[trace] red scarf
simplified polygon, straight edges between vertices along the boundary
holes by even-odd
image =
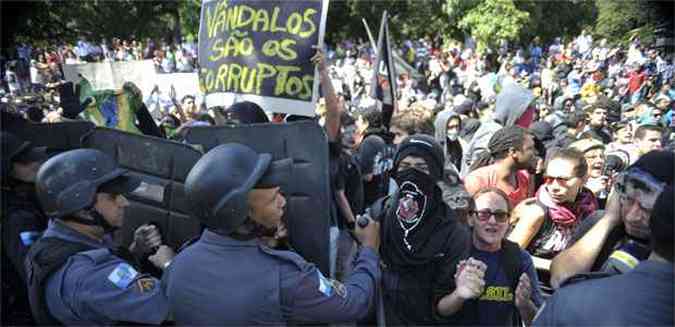
[[[582,220],[598,209],[599,205],[595,197],[591,191],[584,187],[579,193],[573,203],[556,204],[551,197],[546,188],[546,185],[542,185],[539,189],[536,195],[538,202],[539,202],[548,208],[549,215],[555,224],[562,226],[570,226]]]

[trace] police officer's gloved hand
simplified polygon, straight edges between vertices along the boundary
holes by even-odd
[[[378,221],[371,219],[368,214],[368,223],[364,226],[358,223],[356,224],[354,233],[361,245],[366,247],[370,247],[376,251],[379,251],[380,243],[380,224]]]
[[[161,234],[158,228],[155,225],[145,224],[138,227],[134,232],[134,239],[130,247],[130,251],[136,255],[140,258],[144,257],[151,253],[156,249],[162,245],[162,239]]]

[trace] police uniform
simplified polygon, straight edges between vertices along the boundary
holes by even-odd
[[[159,324],[168,316],[168,304],[157,279],[140,273],[131,264],[112,253],[113,243],[107,238],[97,241],[74,230],[59,220],[53,220],[44,234],[43,238],[56,238],[91,248],[91,250],[80,252],[68,258],[65,264],[46,279],[44,294],[46,305],[51,315],[65,325],[108,325],[125,321],[138,323]],[[30,262],[27,259],[27,274],[31,275]]]
[[[290,322],[346,322],[355,321],[365,316],[374,297],[375,287],[380,278],[377,254],[372,248],[361,248],[352,273],[344,284],[328,279],[312,264],[307,262],[294,252],[274,250],[260,243],[259,239],[242,241],[207,230],[203,232],[201,239],[178,255],[165,273],[163,283],[169,302],[170,309],[178,325],[228,325],[283,324]]]
[[[674,326],[673,311],[674,305],[673,298],[674,272],[672,263],[648,260],[640,263],[636,268],[626,273],[604,278],[589,279],[581,278],[573,279],[556,292],[545,304],[541,312],[535,318],[533,326],[597,326],[601,325],[612,326],[645,326],[649,325]]]
[[[33,324],[30,312],[30,308],[26,291],[26,280],[23,262],[30,246],[40,237],[47,226],[48,219],[37,204],[33,194],[34,184],[23,184],[10,190],[3,190],[3,209],[4,213],[2,231],[2,289],[3,293],[2,310],[2,323],[6,325],[26,325]]]

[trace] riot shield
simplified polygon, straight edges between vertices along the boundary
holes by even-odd
[[[188,173],[201,156],[202,153],[187,145],[169,140],[148,136],[128,133],[118,130],[98,127],[83,138],[83,147],[98,149],[114,157],[122,167],[129,170],[131,174],[140,178],[142,182],[138,189],[128,196],[130,203],[125,212],[125,223],[118,236],[123,245],[128,245],[133,239],[133,231],[139,226],[146,223],[154,223],[159,227],[163,237],[163,243],[177,249],[186,241],[198,235],[201,229],[198,221],[189,217],[184,190],[184,183]]]
[[[220,144],[229,143],[239,143],[247,145],[257,151],[272,154],[274,160],[289,158],[293,161],[290,181],[281,187],[287,200],[285,218],[288,223],[289,236],[292,247],[307,260],[316,264],[322,272],[328,275],[330,271],[329,247],[330,207],[330,193],[327,138],[321,127],[315,121],[304,121],[286,124],[256,124],[239,126],[193,127],[187,131],[185,139],[188,143],[201,146],[204,152]]]
[[[48,153],[56,153],[76,149],[82,147],[81,141],[84,136],[94,130],[95,126],[93,123],[86,121],[69,121],[71,122],[47,123],[38,123],[34,124],[30,123],[3,126],[7,131],[29,142],[34,146],[43,147],[47,147]]]

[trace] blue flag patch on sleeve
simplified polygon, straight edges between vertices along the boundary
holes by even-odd
[[[108,280],[112,282],[116,286],[121,289],[126,289],[130,283],[134,281],[135,278],[138,274],[136,270],[127,263],[122,263],[117,265],[117,267],[112,271],[108,277]]]
[[[24,246],[28,247],[38,239],[40,238],[41,234],[41,232],[35,231],[25,231],[20,233],[20,238]]]
[[[318,278],[319,283],[318,290],[326,296],[330,297],[333,293],[333,289],[331,281],[324,277],[321,272],[317,270]]]

